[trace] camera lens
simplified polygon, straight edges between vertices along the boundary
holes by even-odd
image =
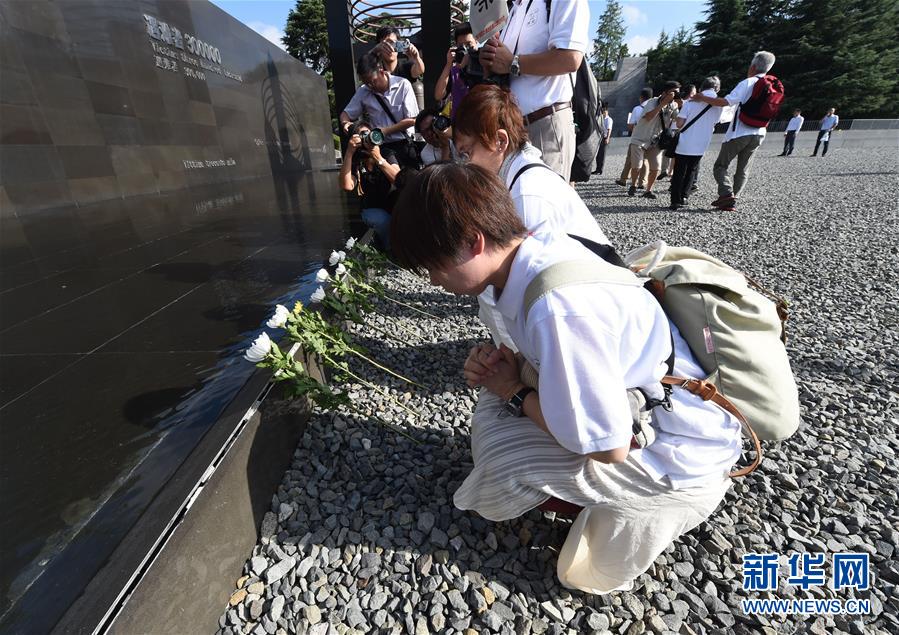
[[[466,50],[465,46],[457,46],[455,50],[454,62],[457,64],[461,63],[464,57]]]
[[[445,131],[449,128],[451,124],[451,120],[447,117],[443,115],[437,115],[434,119],[432,125],[435,130],[441,132]]]

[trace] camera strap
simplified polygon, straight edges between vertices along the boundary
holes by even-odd
[[[383,96],[373,91],[371,91],[373,95],[392,122],[394,124],[398,124],[398,121],[396,117],[390,109],[388,103],[384,100]],[[410,136],[406,130],[401,131],[408,141],[412,140]]]
[[[696,116],[691,120],[682,128],[677,131],[680,135],[688,129],[709,110],[712,106],[711,104],[707,104],[703,110]]]
[[[513,50],[512,49],[513,58],[517,53],[518,47],[522,32],[524,28],[527,15],[531,7],[533,0],[528,0],[527,6],[526,6],[522,23],[517,35]],[[515,9],[515,13],[517,13],[517,6]],[[511,15],[508,21],[511,22]],[[504,39],[501,43],[505,44]]]

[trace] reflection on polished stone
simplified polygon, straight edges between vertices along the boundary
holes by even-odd
[[[333,247],[341,244],[352,231],[343,198],[334,185],[334,173],[307,172],[290,182],[250,181],[226,188],[212,187],[139,201],[119,200],[0,219],[3,244],[0,283],[0,415],[4,515],[0,522],[3,545],[3,582],[7,602],[14,599],[23,581],[40,570],[35,564],[62,555],[62,561],[77,561],[86,578],[136,519],[146,501],[150,500],[255,369],[239,356],[269,316],[275,303],[307,298],[314,287],[314,274]],[[102,525],[108,540],[75,554],[87,520]],[[80,572],[65,571],[69,584]]]
[[[141,3],[31,0],[0,3],[0,462],[3,514],[0,524],[0,631],[44,632],[52,628],[92,578],[256,369],[239,358],[276,304],[308,296],[321,261],[351,233],[344,197],[334,184],[332,135],[324,80],[210,3],[199,0],[146,0]]]

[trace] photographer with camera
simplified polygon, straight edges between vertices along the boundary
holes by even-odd
[[[452,131],[451,122],[448,117],[439,113],[436,108],[426,108],[420,112],[416,119],[415,126],[415,131],[425,139],[426,144],[420,153],[422,164],[426,166],[439,161],[447,161],[456,159],[456,154],[452,138]]]
[[[376,52],[381,58],[385,65],[385,69],[393,75],[404,78],[411,82],[418,80],[425,72],[425,65],[420,52],[409,40],[401,39],[397,28],[390,26],[384,26],[377,29],[376,36],[377,46],[373,48],[371,52]],[[400,54],[406,59],[400,61]]]
[[[473,35],[470,23],[466,22],[454,28],[454,37],[455,45],[448,50],[445,66],[435,85],[434,99],[443,104],[449,97],[450,101],[449,113],[451,117],[470,88],[464,80],[463,73],[470,63],[469,51],[477,51],[478,44]]]
[[[408,39],[401,39],[397,28],[390,26],[383,26],[376,31],[376,40],[377,44],[371,51],[380,57],[385,66],[386,70],[395,76],[406,79],[411,83],[419,108],[424,108],[424,87],[422,81],[422,77],[425,71],[425,65],[420,52]]]
[[[570,74],[577,71],[591,42],[589,35],[590,12],[587,0],[571,0],[550,3],[546,0],[514,0],[506,27],[500,34],[493,37],[481,48],[479,58],[484,70],[495,75],[509,74],[511,89],[527,122],[527,131],[532,143],[542,152],[543,161],[569,182],[576,149],[572,102],[574,84]]]
[[[408,80],[391,75],[377,55],[369,53],[361,56],[356,65],[357,74],[363,83],[339,116],[341,130],[345,135],[355,119],[363,116],[384,134],[384,147],[392,150],[401,166],[418,168],[419,164],[418,154],[408,130],[414,125],[419,109],[411,85]]]
[[[382,149],[383,133],[366,120],[362,119],[349,125],[346,130],[349,138],[346,151],[338,177],[340,187],[345,191],[355,191],[360,199],[360,208],[363,221],[374,230],[385,250],[389,248],[390,211],[392,207],[390,197],[390,191],[400,171],[399,164],[393,151],[389,149]]]
[[[635,196],[637,189],[636,184],[644,161],[648,162],[649,170],[646,182],[646,189],[642,196],[649,199],[656,199],[657,197],[652,188],[659,173],[661,162],[661,150],[657,143],[662,133],[676,118],[679,109],[675,100],[679,95],[681,87],[680,82],[668,81],[664,84],[660,95],[645,102],[643,114],[633,130],[628,151],[631,159],[631,185],[628,191],[628,196]]]

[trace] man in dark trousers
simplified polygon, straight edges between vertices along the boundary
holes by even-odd
[[[821,121],[819,131],[814,150],[811,156],[817,156],[819,147],[823,141],[822,157],[826,156],[832,131],[836,128],[839,122],[839,116],[835,114],[835,108],[830,108],[826,116]]]
[[[596,162],[596,168],[593,173],[601,175],[603,171],[606,149],[611,140],[612,132],[613,120],[608,113],[608,107],[603,104],[599,120],[602,136],[597,153]]]

